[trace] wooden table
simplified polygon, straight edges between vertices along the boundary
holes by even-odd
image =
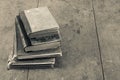
[[[120,0],[38,0],[0,0],[0,65],[0,80],[120,80]],[[23,10],[37,7],[41,7],[42,6],[48,6],[51,12],[60,26],[60,29],[62,37],[62,43],[63,57],[58,59],[57,60],[56,64],[56,68],[52,69],[41,69],[13,70],[7,70],[7,62],[8,56],[12,50],[13,46],[13,36],[14,34],[13,29],[14,25],[15,17],[19,12]]]

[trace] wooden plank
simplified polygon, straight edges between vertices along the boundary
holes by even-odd
[[[97,30],[98,30],[99,39],[101,51],[101,55],[103,63],[104,75],[105,80],[120,80],[120,26],[119,28],[120,24],[120,0],[95,0],[93,1],[94,5],[95,15]]]
[[[14,32],[13,32],[15,17],[18,13],[19,11],[17,10],[21,9],[21,5],[23,8],[23,5],[28,7],[30,8],[30,4],[31,5],[33,5],[34,3],[35,7],[37,3],[35,2],[30,1],[30,0],[29,1],[29,2],[33,2],[32,3],[33,4],[29,3],[29,6],[27,5],[22,4],[28,2],[28,0],[23,0],[25,1],[21,0],[23,1],[19,0],[0,0],[0,40],[1,38],[0,43],[0,74],[1,72],[0,77],[0,79],[3,80],[27,80],[28,72],[28,70],[7,70],[7,60],[9,55],[12,50],[13,46],[13,36]],[[19,1],[20,1],[22,2],[20,3]]]
[[[12,50],[13,46],[13,33],[14,21],[14,17],[17,12],[17,11],[18,10],[13,8],[16,7],[16,1],[11,0],[7,1],[9,0],[1,0],[0,3],[0,18],[1,16],[0,21],[0,39],[1,37],[0,45],[1,43],[0,48],[0,65],[1,63],[0,68],[0,74],[1,72],[0,79],[3,80],[16,80],[14,79],[22,80],[26,80],[27,76],[27,72],[24,70],[19,71],[21,70],[7,70],[7,60],[9,55],[13,49]],[[11,6],[12,3],[12,8]]]
[[[67,0],[40,0],[39,7],[44,6],[48,6],[51,12],[60,26],[60,30],[62,37],[62,45],[63,57],[56,60],[56,68],[52,69],[43,69],[45,70],[39,69],[33,70],[29,70],[29,74],[28,79],[31,80],[41,80],[39,79],[46,80],[100,80],[104,79],[102,77],[101,65],[99,55],[99,51],[97,42],[97,38],[94,23],[94,19],[92,9],[92,1],[88,0],[73,0],[75,1],[70,0],[66,1]]]

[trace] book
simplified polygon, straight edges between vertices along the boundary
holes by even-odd
[[[60,41],[58,40],[60,40],[59,26],[55,20],[47,7],[41,7],[39,8],[35,8],[27,10],[25,10],[21,12],[20,13],[20,17],[23,22],[25,29],[26,32],[30,39],[34,39],[33,40],[41,38],[41,36],[46,37],[51,35],[56,38],[56,40]],[[50,40],[49,38],[48,40]]]
[[[19,26],[15,26],[16,30],[15,31],[16,34],[15,35],[14,48],[15,46],[14,51],[15,55],[14,53],[16,59],[20,60],[27,59],[31,59],[44,58],[58,57],[62,56],[62,52],[60,47],[53,49],[46,50],[36,51],[28,52],[28,53],[24,51],[24,46],[22,44],[22,36],[21,38],[20,33],[18,27]]]
[[[47,7],[42,7],[38,8],[35,8],[27,10],[22,11],[20,14],[20,16],[22,20],[24,25],[25,25],[25,29],[27,33],[27,36],[28,34],[30,38],[35,37],[35,34],[38,34],[40,31],[40,33],[43,32],[44,34],[44,30],[50,32],[54,31],[55,30],[59,29],[59,27],[56,21],[55,20]],[[40,35],[36,36],[38,37]]]
[[[11,53],[8,60],[7,69],[18,68],[46,68],[50,67],[53,68],[55,63],[55,58],[39,59],[27,60],[18,60],[12,57],[14,57],[14,52],[11,52]]]
[[[17,59],[17,54],[15,53],[16,49],[16,47],[17,46],[13,45],[13,50],[11,50],[8,60],[7,69],[18,68],[45,68],[52,67],[53,69],[55,62],[55,58],[47,58],[43,59],[45,58],[41,59],[37,59],[27,60],[21,60]],[[16,38],[17,35],[15,31],[15,33],[13,41],[14,43],[17,39]],[[16,30],[16,26],[15,29]]]
[[[41,42],[43,43],[39,42],[40,40],[35,41],[37,40],[32,40],[32,44],[33,43],[36,45],[32,45],[30,40],[28,36],[26,34],[26,30],[25,32],[24,26],[19,16],[17,16],[15,22],[17,27],[18,27],[20,34],[20,35],[22,39],[22,43],[25,51],[28,52],[33,51],[37,51],[49,49],[52,49],[60,47],[60,42],[58,41],[52,40],[54,41]],[[37,44],[38,43],[40,44]]]

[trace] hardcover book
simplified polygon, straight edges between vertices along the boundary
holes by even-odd
[[[47,7],[39,7],[41,8],[36,8],[28,10],[25,10],[20,13],[20,17],[23,23],[25,31],[26,31],[26,33],[30,39],[31,40],[31,44],[33,45],[37,45],[42,43],[43,41],[43,43],[50,42],[48,43],[52,42],[56,42],[61,40],[60,37],[59,26],[55,20]]]
[[[39,68],[52,67],[53,69],[55,62],[55,58],[52,58],[40,59],[26,60],[18,60],[12,57],[14,57],[14,53],[13,51],[10,55],[8,60],[7,69],[18,68]]]
[[[25,51],[28,52],[33,51],[37,51],[50,49],[54,49],[60,47],[60,41],[56,40],[55,42],[55,40],[43,42],[41,41],[44,39],[42,36],[40,41],[40,39],[36,40],[37,39],[33,39],[29,40],[31,39],[26,35],[26,30],[25,32],[24,26],[19,16],[17,16],[16,18],[16,22],[15,20],[16,24],[17,28],[18,26],[19,31],[22,41],[23,46]],[[54,39],[54,36],[56,36],[55,34],[52,38],[51,36],[51,39]]]
[[[17,44],[16,47],[14,44],[13,49],[10,54],[8,59],[8,63],[7,67],[8,69],[17,68],[39,68],[52,67],[53,69],[55,62],[55,58],[50,58],[38,59],[34,59],[30,60],[32,59],[28,60],[21,60],[17,59],[17,53],[14,51],[18,51],[16,49]],[[14,37],[15,38],[14,41],[18,40],[16,38],[16,36],[18,34],[15,34]],[[20,47],[18,47],[22,49],[21,50],[23,49]],[[19,38],[18,36],[17,38]],[[26,52],[26,54],[27,54],[27,53]]]
[[[15,32],[16,32],[14,44],[14,54],[16,58],[20,60],[25,59],[31,59],[40,58],[44,58],[57,57],[62,56],[62,52],[60,47],[53,49],[38,51],[28,52],[28,53],[24,51],[24,46],[22,44],[22,36],[21,38],[20,33],[17,25],[16,28]]]

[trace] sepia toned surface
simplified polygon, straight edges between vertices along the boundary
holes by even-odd
[[[120,42],[119,44],[120,38],[119,39],[120,29],[119,27],[120,23],[120,1],[118,0],[38,0],[0,0],[0,38],[1,36],[0,45],[0,71],[1,75],[0,76],[0,80],[119,80],[120,76],[120,53],[119,55],[120,49]],[[18,15],[19,11],[39,7],[44,7],[42,6],[47,6],[59,25],[62,39],[62,43],[61,46],[63,53],[63,57],[56,60],[56,67],[53,69],[25,69],[17,70],[11,69],[13,70],[7,70],[7,60],[9,55],[12,50],[13,46],[13,40],[15,21],[15,16]]]
[[[98,33],[99,39],[101,50],[101,55],[103,63],[104,74],[105,76],[104,75],[105,80],[120,80],[120,0],[93,0],[95,12],[96,21],[96,25],[98,29]]]

